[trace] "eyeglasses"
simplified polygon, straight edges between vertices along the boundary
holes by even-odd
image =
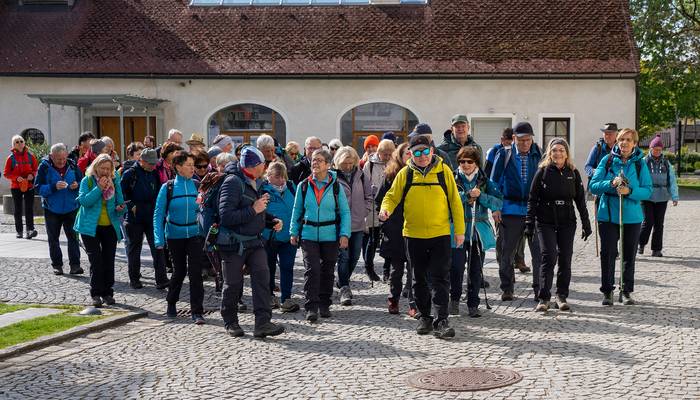
[[[25,142],[22,140],[16,140],[14,143],[16,144],[23,143]]]
[[[199,169],[204,169],[208,167],[208,164],[203,164],[201,165],[197,165],[196,168]]]
[[[470,165],[475,163],[475,161],[470,159],[463,159],[458,161],[460,162],[458,163],[463,164],[470,164]]]
[[[413,156],[417,157],[424,156],[428,156],[430,153],[431,149],[429,147],[422,150],[416,150],[412,152]]]
[[[326,161],[325,159],[321,158],[316,158],[311,160],[312,163],[325,163]]]

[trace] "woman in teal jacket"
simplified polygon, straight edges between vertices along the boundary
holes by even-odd
[[[114,167],[114,163],[109,155],[101,154],[87,168],[85,177],[81,181],[77,201],[80,207],[73,229],[80,234],[86,250],[90,264],[91,275],[90,282],[90,293],[94,307],[100,307],[104,304],[112,305],[116,302],[113,297],[114,273],[114,265],[117,242],[122,239],[119,217],[124,213],[125,207],[121,189],[120,178]]]
[[[184,151],[177,151],[172,161],[176,174],[175,179],[168,181],[162,185],[157,197],[153,223],[154,229],[155,244],[157,248],[163,249],[166,239],[172,259],[174,270],[170,282],[167,297],[167,316],[174,319],[177,315],[176,303],[179,299],[180,293],[185,276],[189,276],[190,286],[190,299],[192,318],[195,324],[200,325],[205,323],[203,316],[203,303],[204,291],[201,271],[203,258],[203,238],[197,219],[199,208],[197,202],[198,190],[192,178],[194,174],[194,156]]]
[[[300,183],[296,192],[290,230],[290,241],[292,245],[301,245],[306,273],[304,282],[306,319],[311,322],[316,321],[319,315],[325,319],[331,316],[330,309],[334,278],[334,271],[339,249],[347,248],[351,229],[351,215],[346,196],[334,172],[329,171],[332,159],[331,154],[326,150],[320,149],[313,152],[311,163],[312,175]]]
[[[639,140],[638,133],[632,129],[622,129],[617,136],[617,143],[609,155],[603,157],[590,181],[591,193],[600,197],[597,213],[597,219],[601,240],[601,291],[604,295],[603,305],[613,306],[615,266],[620,229],[619,195],[623,197],[623,209],[622,222],[624,226],[623,255],[624,274],[621,289],[625,305],[635,304],[631,294],[634,290],[635,258],[640,235],[641,225],[644,218],[641,202],[650,198],[652,191],[652,179],[649,169],[643,160],[644,154],[637,146]]]
[[[464,210],[464,218],[466,227],[465,245],[455,249],[454,237],[452,247],[452,267],[450,273],[451,284],[449,309],[451,315],[459,315],[459,301],[463,290],[462,286],[467,258],[467,251],[471,251],[467,293],[467,303],[470,317],[479,317],[478,307],[480,303],[479,293],[483,275],[482,271],[486,250],[494,248],[496,243],[493,229],[489,221],[488,210],[497,211],[501,210],[503,202],[503,196],[497,188],[495,183],[490,180],[478,166],[481,165],[481,154],[477,148],[464,146],[456,155],[459,166],[455,175],[455,179]],[[472,228],[475,198],[476,200],[476,223],[473,230],[475,236],[471,237]]]

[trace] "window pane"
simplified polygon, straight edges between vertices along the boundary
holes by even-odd
[[[545,120],[544,123],[544,135],[546,136],[551,135],[555,135],[556,133],[556,123],[553,121],[549,120]]]
[[[404,130],[405,111],[402,107],[389,103],[373,103],[359,106],[355,110],[355,131],[400,131]]]
[[[222,111],[223,130],[272,130],[272,110],[266,107],[252,104],[241,104],[226,109]]]
[[[246,5],[250,4],[250,0],[223,0],[223,5]]]
[[[335,5],[340,4],[339,0],[312,0],[311,3],[312,4],[323,5]]]
[[[568,130],[568,121],[557,121],[556,126],[557,124],[557,135],[561,137],[565,137],[566,138]]]
[[[221,4],[221,0],[192,0],[190,4],[193,5],[217,5]]]
[[[253,0],[252,4],[255,5],[279,5],[281,1],[277,0]]]
[[[282,3],[282,4],[293,5],[307,5],[311,2],[308,0],[283,0]]]

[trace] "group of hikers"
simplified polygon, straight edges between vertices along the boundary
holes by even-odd
[[[118,241],[125,240],[130,288],[142,289],[141,252],[145,235],[153,260],[155,287],[167,291],[167,316],[174,318],[185,276],[189,278],[191,316],[195,324],[204,324],[204,279],[214,278],[214,290],[221,293],[221,313],[228,335],[244,336],[237,314],[248,307],[243,300],[244,275],[250,275],[255,338],[283,334],[284,326],[272,322],[272,309],[296,313],[300,308],[292,294],[295,255],[300,247],[304,263],[303,305],[306,321],[329,318],[336,288],[340,306],[351,306],[355,300],[350,279],[361,256],[369,280],[388,282],[387,310],[398,315],[400,298],[408,298],[408,314],[419,321],[417,332],[447,339],[455,335],[447,316],[459,315],[463,293],[469,317],[480,317],[480,290],[490,285],[482,276],[486,251],[496,248],[502,302],[514,300],[515,269],[529,273],[523,254],[526,242],[530,250],[536,311],[567,310],[578,211],[583,241],[594,233],[586,205],[587,190],[595,197],[596,245],[600,236],[601,291],[604,305],[614,305],[616,258],[620,257],[620,302],[633,305],[635,256],[642,253],[651,236],[651,256],[662,256],[663,221],[669,199],[677,206],[678,188],[673,168],[663,155],[661,137],[654,138],[645,157],[636,131],[606,123],[585,164],[586,180],[575,166],[567,140],[554,137],[543,151],[534,141],[533,127],[525,121],[504,130],[499,143],[485,153],[472,137],[466,115],[453,116],[442,143],[436,146],[431,127],[419,122],[404,141],[392,132],[365,137],[362,156],[336,139],[325,145],[318,137],[307,137],[302,147],[293,141],[283,146],[270,136],[261,134],[254,144],[235,145],[231,137],[219,134],[207,149],[202,137],[195,133],[183,144],[183,133],[173,128],[160,147],[152,136],[128,145],[122,162],[111,139],[84,132],[74,150],[61,143],[52,144],[49,155],[38,161],[21,136],[14,136],[3,174],[11,183],[17,238],[35,238],[32,209],[35,191],[42,197],[51,262],[55,275],[63,275],[63,257],[59,241],[61,228],[67,239],[69,274],[81,274],[80,245],[84,246],[90,265],[90,292],[93,307],[114,304],[115,255]],[[380,276],[375,267],[376,253],[384,260]],[[556,293],[552,293],[556,265]]]

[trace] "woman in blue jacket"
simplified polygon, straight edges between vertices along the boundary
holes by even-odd
[[[113,297],[114,273],[114,265],[117,242],[122,239],[119,217],[124,213],[125,206],[122,194],[119,175],[116,173],[114,163],[110,155],[101,153],[90,165],[86,170],[86,175],[81,181],[77,199],[80,207],[73,229],[80,234],[86,250],[90,264],[91,277],[90,282],[90,292],[94,307],[101,307],[103,303],[112,306],[115,302]]]
[[[593,194],[600,197],[597,213],[597,218],[601,240],[601,291],[604,295],[603,305],[613,306],[615,266],[620,229],[619,195],[623,197],[623,209],[622,222],[624,226],[623,255],[624,270],[621,289],[624,305],[633,305],[634,301],[631,295],[634,289],[635,260],[642,222],[644,217],[641,202],[650,198],[652,191],[652,179],[648,168],[643,160],[644,154],[637,146],[640,137],[634,129],[621,129],[617,136],[617,143],[609,155],[603,157],[591,179],[590,189]]]
[[[301,245],[305,268],[305,283],[304,281],[306,319],[312,322],[317,320],[319,315],[324,318],[330,317],[331,298],[333,291],[334,269],[338,256],[338,250],[347,248],[351,229],[351,220],[350,211],[345,193],[338,182],[335,173],[329,170],[332,160],[330,151],[320,149],[313,152],[311,162],[311,176],[300,183],[296,192],[290,230],[290,242],[294,245]]]
[[[168,181],[161,186],[156,202],[153,224],[156,248],[162,249],[167,241],[168,248],[171,253],[174,266],[174,271],[170,281],[167,297],[167,316],[174,319],[177,315],[176,304],[179,299],[180,293],[185,276],[189,276],[190,286],[190,302],[193,322],[199,326],[205,323],[203,316],[203,298],[204,292],[201,272],[203,255],[203,239],[197,219],[199,207],[196,201],[198,193],[197,188],[192,178],[194,174],[194,156],[184,151],[178,151],[172,160],[176,175],[174,180]]]
[[[274,161],[268,165],[266,174],[267,178],[261,187],[261,191],[270,195],[266,212],[276,218],[282,221],[283,225],[282,230],[277,232],[270,228],[264,229],[263,236],[267,243],[267,260],[270,271],[270,293],[273,293],[275,286],[275,273],[277,264],[279,259],[281,299],[272,294],[272,308],[279,308],[284,312],[297,312],[300,306],[291,299],[291,293],[293,282],[293,268],[296,255],[297,247],[290,243],[289,230],[293,211],[296,188],[292,181],[288,180],[287,170],[285,164],[279,161]]]
[[[496,187],[495,183],[491,181],[479,167],[481,163],[481,153],[478,148],[467,146],[461,148],[457,154],[456,159],[459,164],[455,178],[464,210],[464,215],[466,230],[464,246],[455,249],[453,238],[450,299],[449,310],[451,315],[459,315],[459,301],[463,290],[462,286],[467,258],[467,252],[470,252],[468,273],[467,302],[469,316],[473,318],[480,317],[478,307],[480,303],[479,292],[483,275],[482,270],[487,250],[495,247],[495,235],[489,220],[488,210],[499,211],[503,205],[502,195]],[[476,206],[476,223],[472,229],[474,210]]]

